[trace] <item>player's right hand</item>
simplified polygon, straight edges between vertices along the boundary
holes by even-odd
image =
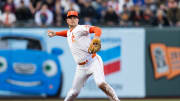
[[[56,33],[54,31],[48,30],[48,36],[51,37],[56,36]]]

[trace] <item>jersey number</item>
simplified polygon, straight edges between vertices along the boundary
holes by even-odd
[[[75,42],[75,37],[72,33],[72,38],[71,36],[72,42]]]

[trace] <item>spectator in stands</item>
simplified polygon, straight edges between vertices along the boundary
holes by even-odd
[[[3,6],[5,5],[6,1],[4,0],[0,0],[0,10],[3,10]]]
[[[80,8],[79,7],[74,1],[68,0],[61,0],[61,5],[64,9],[64,14],[66,14],[67,13],[69,9],[73,9],[77,11],[78,12],[80,12]]]
[[[132,0],[120,0],[120,13],[123,12],[123,6],[126,5],[127,9],[129,9],[130,10],[133,5],[134,7],[134,4]]]
[[[158,8],[157,7],[156,12],[160,7],[161,10],[165,10],[164,13],[166,13],[168,7],[167,6],[167,1],[169,0],[157,0],[157,4]]]
[[[158,9],[156,15],[155,19],[154,20],[152,25],[155,26],[161,27],[166,26],[166,27],[170,25],[169,24],[167,17],[165,15],[164,11],[160,9]]]
[[[63,23],[63,19],[62,12],[63,14],[62,10],[63,8],[61,6],[61,0],[56,0],[55,3],[55,17],[54,15],[55,21],[54,19],[55,26],[61,26]]]
[[[158,9],[156,10],[160,9],[164,11],[163,12],[165,13],[166,16],[168,8],[165,4],[161,3],[163,4],[160,4]]]
[[[30,10],[33,15],[35,14],[35,12],[39,11],[43,2],[43,0],[31,0],[29,7]]]
[[[130,16],[130,12],[126,5],[126,3],[123,7],[123,11],[120,15],[120,26],[130,26],[131,24],[129,20]]]
[[[6,0],[6,1],[3,7],[3,12],[7,6],[10,6],[11,10],[12,14],[13,12],[14,14],[16,9],[15,8],[14,1],[12,0]]]
[[[105,25],[112,26],[117,25],[119,21],[119,20],[118,16],[114,10],[110,5],[105,13],[104,19],[105,21]]]
[[[22,6],[22,1],[23,3],[23,5],[28,8],[30,4],[30,0],[14,0],[15,9],[16,8],[18,8]]]
[[[5,11],[4,12],[0,17],[0,22],[2,22],[3,26],[6,27],[13,27],[16,21],[16,17],[14,13],[10,11],[12,11],[12,7],[11,9],[12,6],[8,5],[5,6]]]
[[[178,1],[178,8],[180,8],[180,1]]]
[[[1,19],[2,13],[1,8],[0,11],[0,19]],[[0,21],[0,28],[2,25],[1,20]]]
[[[39,26],[43,27],[50,26],[52,24],[53,20],[53,15],[52,11],[49,10],[47,4],[43,4],[40,10],[35,13],[35,23]]]
[[[26,23],[31,17],[32,19],[32,15],[28,7],[30,6],[24,4],[26,3],[24,1],[26,0],[20,0],[20,5],[19,3],[17,7],[16,5],[16,12],[15,12],[18,22],[22,22],[21,23],[25,21]]]
[[[107,8],[106,3],[106,2],[101,0],[97,0],[93,2],[92,5],[96,12],[96,16],[97,22],[98,24],[102,23],[103,20],[102,19],[103,14],[102,13],[106,11],[106,6]]]
[[[49,10],[53,11],[55,4],[55,0],[45,0],[45,2],[47,5],[49,9]]]
[[[168,0],[168,9],[167,16],[169,21],[172,27],[173,26],[180,26],[180,8],[178,8],[178,4],[176,0]]]
[[[143,18],[143,11],[141,10],[139,5],[135,5],[132,11],[131,10],[130,21],[132,21],[133,25],[136,26],[140,26],[142,22]]]
[[[79,14],[81,15],[78,15],[82,18],[82,14],[81,16],[82,12],[82,11],[84,7],[84,4],[87,2],[84,0],[77,0],[77,5],[79,6],[80,10]],[[79,23],[82,24],[84,20],[84,19],[79,19]]]
[[[119,4],[118,0],[108,0],[107,5],[108,7],[112,7],[113,9],[116,13],[117,14],[121,13],[120,12]]]
[[[167,0],[157,0],[158,5],[162,4],[166,4],[167,2]]]
[[[92,1],[92,6],[95,10],[96,9],[100,8],[102,1],[103,0],[96,0]]]
[[[168,7],[165,5],[168,3],[164,2],[167,0],[162,0],[162,2],[161,4],[159,0],[159,6],[157,10],[156,11],[155,19],[153,20],[157,19],[157,15],[162,15],[160,14],[161,12],[162,9],[163,20],[165,16],[165,19],[167,19],[167,15]],[[169,22],[168,20],[168,24],[169,26]],[[152,26],[154,26],[153,24]]]
[[[133,3],[136,5],[142,5],[140,6],[144,5],[144,0],[133,0]]]
[[[142,25],[145,26],[151,26],[154,19],[154,17],[153,13],[150,8],[146,8],[143,14],[143,20]]]
[[[78,0],[77,3],[78,7],[79,5],[80,11],[84,8],[84,6],[85,0]]]
[[[70,2],[69,7],[69,9],[73,9],[79,12],[80,12],[80,9],[78,5],[74,2]],[[67,11],[66,10],[66,12],[67,12]]]
[[[92,7],[92,1],[91,0],[87,0],[85,4],[84,2],[84,6],[81,10],[81,14],[80,14],[82,19],[83,19],[82,23],[85,24],[90,24],[91,25],[95,23],[95,19],[96,13],[95,9]]]
[[[157,8],[157,3],[156,2],[158,1],[152,0],[145,0],[145,3],[143,9],[149,8],[151,11],[155,12]]]

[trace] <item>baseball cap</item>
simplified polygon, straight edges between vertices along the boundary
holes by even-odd
[[[67,18],[71,16],[75,16],[78,17],[78,12],[76,11],[68,11],[67,14]]]

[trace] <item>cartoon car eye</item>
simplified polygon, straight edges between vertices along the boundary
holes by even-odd
[[[0,73],[6,71],[7,67],[7,62],[5,58],[0,56]]]
[[[46,76],[51,77],[57,74],[57,66],[55,62],[51,60],[46,60],[48,61],[44,62],[43,67],[43,72],[44,72]]]

